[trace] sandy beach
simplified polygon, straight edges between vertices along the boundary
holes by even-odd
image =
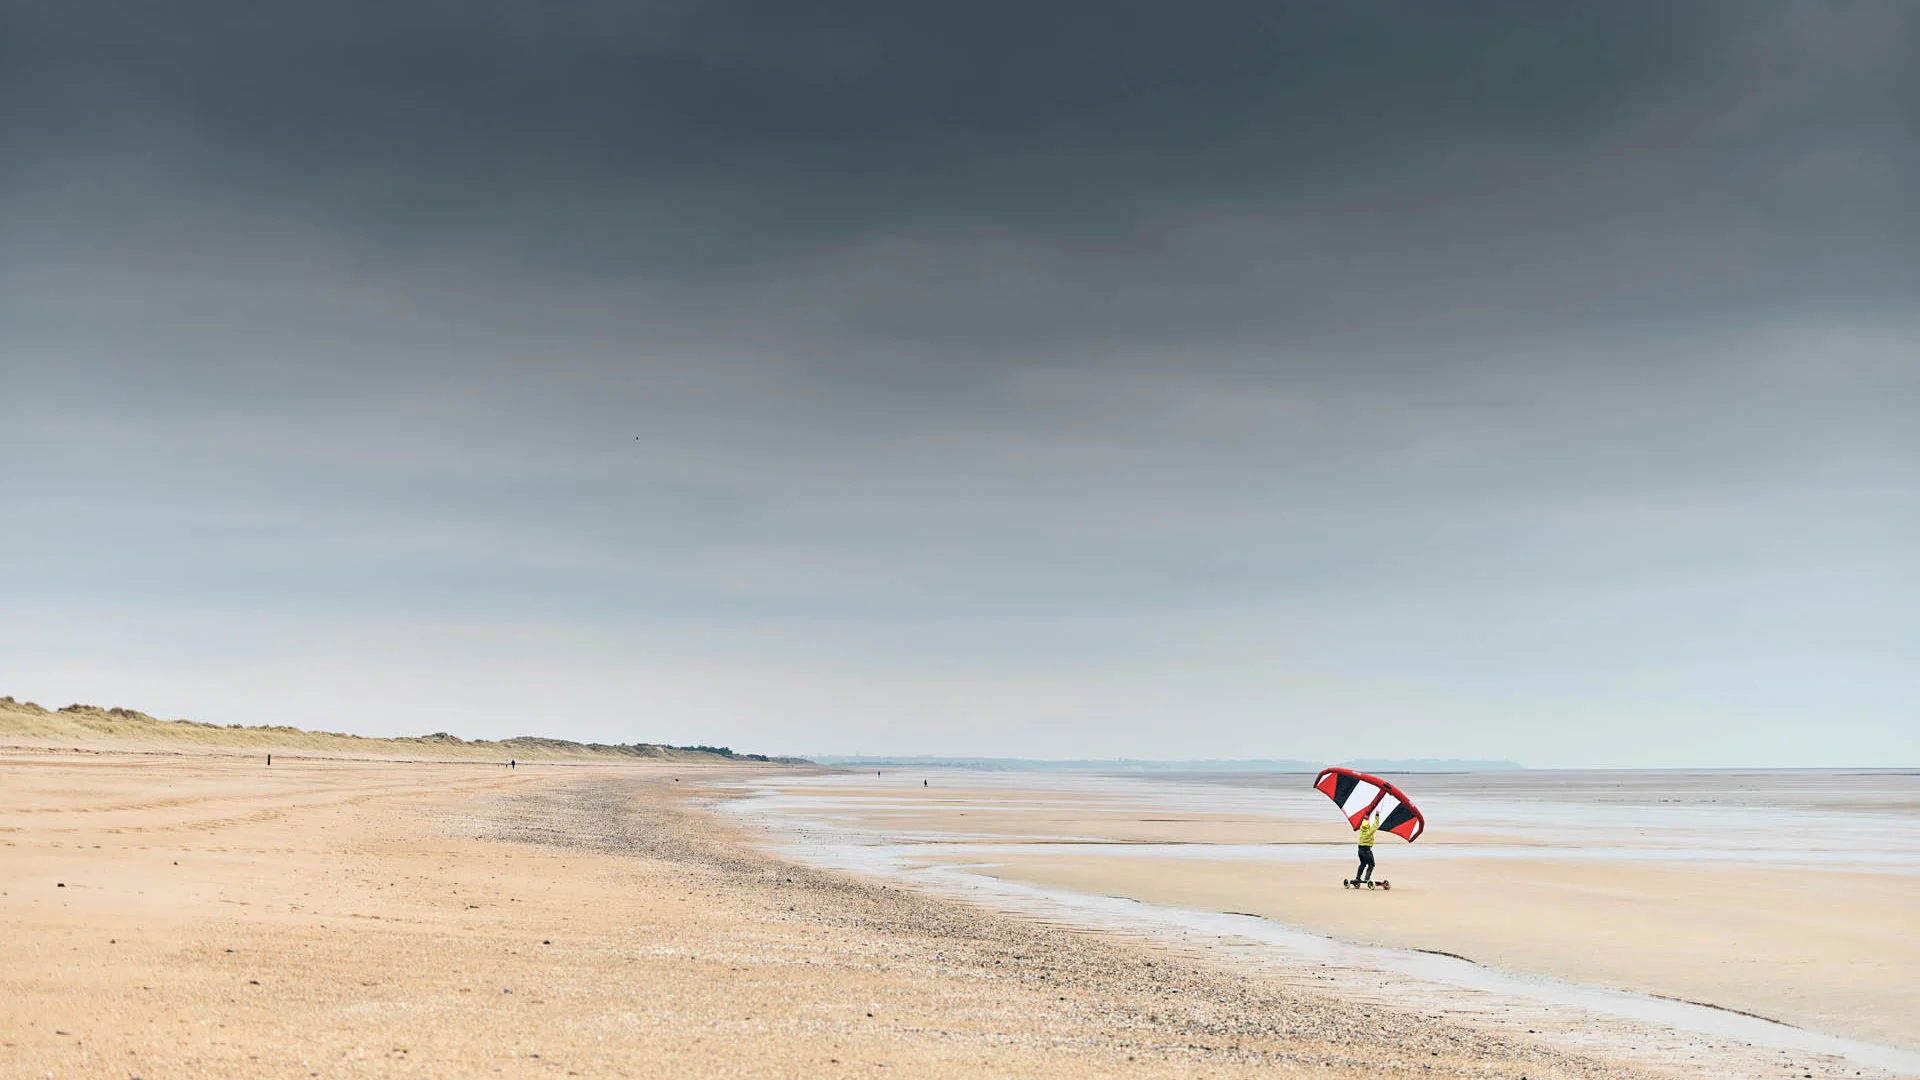
[[[795,865],[760,853],[737,825],[696,808],[697,795],[733,792],[762,775],[740,767],[482,765],[248,758],[14,750],[0,759],[0,932],[12,954],[0,973],[0,1074],[12,1076],[874,1076],[1607,1076],[1656,1074],[1551,1047],[1236,972],[1181,948],[1081,932]]]
[[[1560,860],[1458,860],[1404,872],[1390,893],[1353,894],[1333,887],[1320,864],[1231,865],[1197,859],[1122,860],[1018,855],[994,866],[992,873],[1018,881],[1202,910],[1242,911],[1353,940],[1460,955],[1501,968],[1712,1003],[1820,1030],[1898,1045],[1911,1042],[1920,998],[1912,973],[1920,969],[1912,883],[1884,875],[1838,873],[1812,878],[1804,873],[1725,868],[1632,867]]]
[[[974,891],[1103,926],[1153,922],[1081,902],[1092,897],[1138,901],[1173,929],[1187,913],[1237,913],[1317,940],[1468,959],[1476,969],[1539,978],[1778,1021],[1783,1041],[1802,1030],[1892,1049],[1893,1054],[1860,1053],[1908,1073],[1919,1059],[1910,1021],[1920,1013],[1920,911],[1911,898],[1920,845],[1912,813],[1915,778],[1906,775],[1540,774],[1409,778],[1432,796],[1442,824],[1411,847],[1394,839],[1377,850],[1392,891],[1350,892],[1337,883],[1354,872],[1353,843],[1342,822],[1299,777],[1193,778],[1177,781],[1079,775],[935,773],[930,779],[905,768],[890,774],[768,780],[741,809],[785,832],[801,856],[965,894]],[[1464,992],[1433,986],[1433,997],[1474,1012],[1472,979]],[[1644,1029],[1628,1023],[1614,1041],[1632,1043]],[[1661,1058],[1670,1065],[1696,1051],[1682,1048]],[[1724,1043],[1712,1050],[1737,1072]],[[1539,1003],[1521,984],[1518,1004]]]

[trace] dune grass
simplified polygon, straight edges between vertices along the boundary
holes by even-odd
[[[103,750],[133,749],[217,753],[279,753],[335,756],[540,761],[770,762],[763,755],[737,754],[725,747],[677,747],[645,743],[609,745],[530,736],[496,740],[464,740],[444,732],[414,737],[371,737],[277,725],[220,725],[182,719],[165,721],[133,709],[75,704],[54,710],[0,695],[0,745],[27,748]]]

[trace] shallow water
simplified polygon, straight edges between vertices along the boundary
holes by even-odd
[[[1626,860],[1706,860],[1767,865],[1841,866],[1879,872],[1920,874],[1920,773],[1532,773],[1403,777],[1430,822],[1419,845],[1382,844],[1397,859],[1526,856],[1513,846],[1549,848],[1554,857],[1601,857]],[[904,796],[895,802],[872,795],[876,778],[855,773],[786,781],[756,799],[764,812],[794,812],[811,820],[832,820],[835,810],[924,812],[921,779],[936,774],[945,785],[1005,789],[1009,797],[996,801],[996,809],[1055,809],[1060,800],[1023,801],[1017,795],[1043,783],[1049,792],[1076,792],[1092,800],[1111,799],[1131,809],[1155,808],[1169,813],[1250,815],[1279,821],[1327,823],[1329,803],[1299,776],[1248,775],[1211,778],[1147,779],[1129,776],[937,773],[922,770],[897,777]],[[1207,845],[1223,857],[1312,858],[1311,845]],[[917,832],[913,839],[929,841],[993,838],[948,827]],[[1103,841],[1099,836],[1029,835],[1030,842]],[[1346,837],[1334,828],[1328,842],[1345,847]]]
[[[1031,915],[1134,933],[1209,941],[1245,961],[1302,979],[1328,967],[1390,974],[1368,993],[1397,1005],[1549,1030],[1561,1044],[1630,1051],[1670,1063],[1715,1060],[1710,1076],[1774,1072],[1793,1054],[1821,1059],[1822,1073],[1920,1075],[1920,1052],[1823,1034],[1715,1007],[1509,972],[1446,956],[1346,942],[1253,916],[1189,910],[1031,886],[990,876],[995,859],[1062,852],[1130,860],[1174,859],[1350,865],[1352,848],[1336,813],[1305,776],[1261,774],[1159,776],[899,771],[892,775],[839,774],[765,781],[732,809],[775,832],[784,852],[813,864],[899,880]],[[1541,773],[1457,774],[1395,778],[1425,811],[1430,830],[1418,845],[1392,844],[1381,853],[1398,864],[1461,859],[1558,859],[1920,874],[1920,774],[1797,772],[1767,773]],[[1052,814],[1178,822],[1214,815],[1242,821],[1327,825],[1325,840],[1291,843],[1120,842],[1093,827],[1077,835],[1005,831],[1026,812],[1038,822]],[[994,810],[997,830],[970,833],[948,804]]]

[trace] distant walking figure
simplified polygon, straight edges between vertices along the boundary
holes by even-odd
[[[1376,814],[1364,820],[1358,828],[1358,848],[1359,866],[1354,879],[1356,883],[1370,881],[1375,865],[1373,850],[1374,839],[1379,826],[1379,819]]]
[[[510,759],[510,769],[517,769],[517,760],[513,759]]]

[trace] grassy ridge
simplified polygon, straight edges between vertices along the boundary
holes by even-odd
[[[162,720],[132,709],[75,704],[54,710],[0,695],[0,745],[98,749],[195,749],[207,752],[301,752],[353,756],[452,758],[470,760],[522,760],[706,762],[792,762],[753,754],[737,754],[725,747],[677,747],[655,744],[596,744],[532,736],[468,741],[443,732],[415,737],[381,738],[308,730],[282,725],[218,725],[189,720]]]

